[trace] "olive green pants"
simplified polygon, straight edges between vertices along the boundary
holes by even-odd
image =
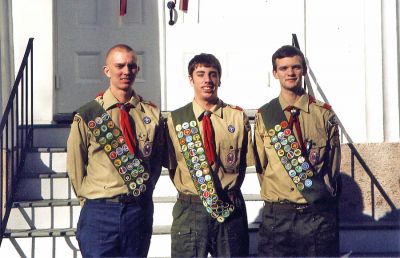
[[[248,256],[249,250],[249,239],[247,218],[245,204],[243,198],[240,193],[240,197],[237,202],[235,210],[222,224],[218,222],[210,216],[203,205],[200,201],[182,200],[178,199],[173,208],[173,222],[171,230],[171,257],[207,257],[209,252],[214,257],[237,257]]]
[[[313,206],[302,208],[290,204],[270,203],[266,202],[263,209],[262,222],[258,235],[258,256],[263,257],[303,257],[307,256],[318,257],[333,257],[339,255],[338,220],[337,211],[337,205],[333,204],[325,205],[318,209]]]

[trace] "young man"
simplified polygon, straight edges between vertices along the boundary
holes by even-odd
[[[218,96],[218,88],[220,87],[221,69],[220,63],[214,55],[202,53],[193,57],[188,66],[189,80],[194,92],[194,100],[185,106],[170,113],[167,120],[169,135],[169,153],[170,161],[169,168],[170,176],[178,192],[178,198],[173,210],[173,222],[171,231],[172,245],[171,243],[172,257],[207,257],[208,253],[215,257],[248,256],[249,249],[248,224],[245,203],[240,190],[245,174],[246,167],[253,165],[253,159],[251,130],[247,116],[241,108],[224,103]]]
[[[258,237],[258,255],[262,257],[311,256],[339,256],[337,204],[339,179],[340,153],[340,145],[338,135],[338,127],[335,115],[330,106],[319,101],[305,93],[302,87],[302,79],[307,70],[304,56],[300,50],[291,46],[283,46],[272,55],[273,73],[274,77],[279,80],[281,88],[280,96],[260,108],[256,116],[255,132],[256,160],[256,167],[259,174],[261,189],[261,196],[265,203],[263,210],[262,222]]]
[[[103,69],[110,82],[109,88],[95,99],[79,109],[74,118],[68,140],[67,169],[76,195],[81,201],[83,205],[78,222],[76,236],[83,257],[147,257],[152,231],[153,215],[152,192],[161,172],[161,158],[163,151],[164,135],[162,118],[159,110],[155,105],[143,100],[134,90],[132,86],[139,71],[136,52],[126,45],[120,44],[112,47],[106,55],[106,63]]]

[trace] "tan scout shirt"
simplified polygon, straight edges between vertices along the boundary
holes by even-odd
[[[91,132],[87,125],[80,115],[76,114],[73,121],[67,143],[67,171],[76,195],[81,201],[85,199],[107,198],[128,192],[128,188],[105,152],[95,140],[95,136]],[[133,105],[129,113],[135,123],[135,129],[137,144],[138,154],[147,164],[150,169],[150,179],[146,182],[147,191],[152,191],[157,180],[161,172],[161,153],[165,145],[163,129],[164,128],[163,121],[158,108],[148,102],[142,102],[138,96],[131,98],[129,102]],[[120,109],[114,106],[119,102],[108,89],[103,96],[96,99],[107,112],[117,127],[121,128],[120,125]],[[146,157],[143,155],[144,145],[151,146],[151,154]],[[144,122],[145,117],[147,123]]]
[[[317,153],[318,158],[314,163],[310,161],[318,173],[323,173],[326,186],[333,197],[336,193],[336,179],[339,174],[340,160],[340,145],[338,135],[338,129],[335,115],[332,110],[319,101],[313,102],[309,102],[309,96],[305,94],[293,105],[300,110],[299,120],[304,142],[311,140],[313,144],[310,153]],[[261,196],[263,200],[272,202],[285,201],[289,201],[297,203],[305,203],[307,202],[298,190],[283,166],[271,142],[271,138],[266,130],[264,122],[260,113],[257,113],[255,123],[254,138],[256,150],[256,158],[257,162],[256,166],[260,181],[261,189]],[[290,105],[279,95],[279,100],[282,110]],[[288,121],[290,116],[289,111],[284,111]],[[329,153],[323,158],[330,146]],[[294,133],[297,130],[293,129]]]
[[[211,110],[212,114],[210,118],[214,130],[216,151],[216,158],[217,162],[212,167],[213,171],[216,171],[223,190],[228,190],[234,188],[239,189],[243,181],[245,175],[246,167],[254,165],[254,157],[250,124],[247,116],[241,109],[224,103],[223,101],[219,100],[215,108]],[[167,121],[169,136],[169,140],[170,144],[168,150],[170,159],[169,164],[169,168],[170,176],[178,192],[186,194],[194,195],[198,194],[191,177],[180,147],[171,115],[169,114]],[[193,108],[194,114],[197,119],[200,133],[203,139],[202,123],[198,118],[206,111],[193,100]],[[232,151],[236,156],[236,160],[233,169],[227,169],[227,156]],[[234,130],[232,133],[228,131],[228,126],[233,126]]]

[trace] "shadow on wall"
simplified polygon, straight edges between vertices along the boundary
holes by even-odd
[[[353,178],[347,175],[348,174],[341,173],[342,183],[342,190],[341,195],[339,201],[339,218],[340,222],[371,222],[375,220],[371,216],[364,214],[364,202],[361,190],[357,183],[355,182]]]

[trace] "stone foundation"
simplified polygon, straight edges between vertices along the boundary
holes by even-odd
[[[342,162],[341,166],[342,180],[342,190],[340,206],[340,214],[341,222],[347,223],[382,222],[399,225],[400,197],[400,173],[398,172],[400,165],[400,143],[369,143],[367,144],[342,144]],[[362,160],[357,159],[358,154]]]

